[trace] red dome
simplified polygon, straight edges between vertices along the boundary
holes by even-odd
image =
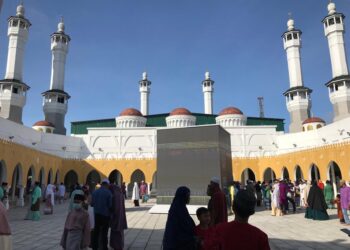
[[[45,121],[40,121],[36,122],[33,126],[40,126],[53,127],[54,128],[55,127],[52,123]]]
[[[177,115],[192,115],[192,114],[188,109],[184,108],[177,108],[173,110],[172,110],[170,114],[170,116]]]
[[[311,117],[307,119],[303,122],[303,126],[305,124],[312,123],[316,123],[314,122],[320,123],[324,123],[326,122],[322,119],[318,117]]]
[[[219,116],[224,115],[234,114],[243,115],[243,113],[240,109],[233,107],[228,107],[224,109],[219,113]]]
[[[143,116],[141,112],[139,110],[132,108],[128,108],[124,110],[120,113],[120,116]]]

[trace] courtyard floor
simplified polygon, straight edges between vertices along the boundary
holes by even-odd
[[[269,211],[259,211],[251,217],[250,223],[258,227],[267,233],[270,241],[270,245],[272,249],[288,249],[292,250],[323,249],[327,250],[344,249],[350,249],[350,237],[340,229],[350,229],[350,227],[341,225],[336,217],[336,210],[330,210],[331,221],[318,221],[306,220],[302,212],[281,217],[271,217]],[[41,221],[37,222],[23,220],[26,213],[27,208],[14,208],[9,211],[10,222],[13,236],[14,250],[56,250],[61,249],[59,244],[67,212],[67,203],[60,205],[56,205],[54,215],[42,215]],[[161,214],[149,214],[148,211],[154,203],[142,204],[140,208],[133,208],[131,201],[126,202],[128,224],[129,228],[125,233],[125,241],[126,245],[125,249],[161,249],[161,243],[164,231],[167,215]],[[230,217],[230,221],[234,218]]]

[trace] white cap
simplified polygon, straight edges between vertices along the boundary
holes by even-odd
[[[335,13],[336,13],[336,8],[335,3],[331,2],[330,2],[327,7],[328,11],[328,14],[331,15]]]
[[[105,183],[110,184],[110,183],[109,179],[105,178],[107,179],[103,179],[101,183]]]
[[[290,31],[294,29],[294,20],[290,18],[287,23],[288,30]]]
[[[212,177],[211,180],[211,182],[215,183],[220,185],[220,179],[217,177]]]
[[[142,78],[143,80],[147,80],[147,72],[143,72],[142,74]]]
[[[61,17],[61,19],[59,23],[58,24],[58,32],[60,32],[64,33],[65,29],[65,26],[63,17]]]
[[[22,1],[17,7],[16,11],[16,15],[19,16],[24,16],[25,12],[25,11]]]

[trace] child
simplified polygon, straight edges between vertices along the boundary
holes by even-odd
[[[211,220],[210,213],[208,209],[204,207],[201,207],[197,209],[196,214],[199,221],[200,222],[198,226],[196,226],[195,230],[195,234],[200,240],[200,248],[198,248],[202,250],[217,249],[213,246],[215,246],[214,239],[214,228],[209,227]]]
[[[335,205],[336,203],[338,217],[340,221],[341,224],[344,224],[345,222],[344,217],[342,211],[340,198],[340,194],[337,194],[336,199],[334,201]]]
[[[89,215],[87,211],[83,209],[82,205],[84,201],[84,195],[76,194],[74,198],[72,211],[68,214],[65,224],[64,230],[61,241],[61,246],[65,249],[74,250],[78,250],[87,249],[90,243],[90,233],[91,227],[90,229]]]

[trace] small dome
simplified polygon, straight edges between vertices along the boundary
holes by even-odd
[[[287,23],[287,26],[289,31],[294,29],[294,20],[293,19],[289,19]]]
[[[336,14],[336,8],[335,3],[331,2],[330,2],[327,7],[329,14],[330,15],[334,14],[335,12]]]
[[[326,122],[322,119],[318,117],[311,117],[307,119],[301,124],[305,125],[303,124],[314,123],[324,123]]]
[[[169,116],[180,115],[192,115],[192,114],[188,109],[184,108],[177,108],[173,110],[172,110]]]
[[[17,11],[16,15],[19,16],[24,16],[25,10],[24,6],[22,5],[24,4],[21,4],[17,6],[16,13]]]
[[[141,112],[139,110],[132,108],[128,108],[124,110],[120,113],[119,117],[120,116],[143,116]]]
[[[50,127],[54,128],[55,126],[51,123],[47,121],[40,121],[36,122],[34,125],[33,123],[33,127],[36,126],[41,126]]]
[[[219,116],[223,115],[227,115],[234,114],[243,115],[243,113],[240,109],[233,107],[228,107],[224,109],[219,113]]]
[[[65,29],[65,25],[62,19],[58,24],[57,28],[58,26],[58,32],[60,32],[64,33]]]

